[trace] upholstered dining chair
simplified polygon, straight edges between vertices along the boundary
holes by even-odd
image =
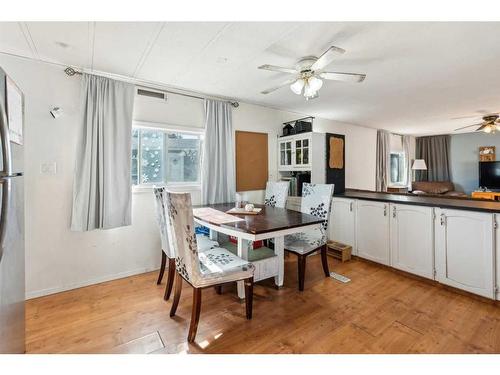
[[[176,254],[175,263],[176,268],[174,298],[169,316],[175,316],[181,294],[183,279],[193,288],[193,301],[191,319],[188,336],[188,342],[194,342],[197,330],[201,307],[201,293],[202,289],[236,281],[244,281],[246,306],[246,318],[251,320],[252,316],[253,284],[254,266],[246,260],[240,258],[223,248],[217,247],[199,253],[197,238],[194,233],[194,225],[190,193],[177,193],[166,191],[165,203],[168,217],[167,222],[167,232]]]
[[[158,226],[159,226],[161,243],[161,265],[157,281],[157,285],[161,284],[166,267],[167,260],[168,258],[168,268],[167,281],[164,296],[164,300],[168,300],[170,297],[173,285],[175,272],[175,253],[173,252],[174,246],[169,242],[170,238],[167,234],[167,229],[166,225],[168,218],[166,214],[164,201],[166,188],[162,186],[158,187],[156,185],[153,189],[155,197],[156,215]],[[219,245],[218,241],[214,241],[203,235],[197,235],[198,246],[201,252]]]
[[[302,189],[302,193],[301,212],[310,214],[324,220],[321,227],[316,229],[285,236],[284,242],[285,252],[294,253],[298,256],[298,269],[299,291],[304,291],[304,285],[307,256],[320,249],[322,265],[325,277],[329,277],[329,272],[327,256],[327,228],[334,188],[334,184],[316,184],[304,183]]]
[[[278,182],[268,181],[266,184],[265,197],[264,204],[267,206],[285,208],[288,195],[289,183],[282,181]]]

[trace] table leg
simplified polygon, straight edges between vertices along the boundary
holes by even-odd
[[[274,240],[274,251],[278,258],[278,274],[275,278],[275,283],[278,287],[282,287],[284,282],[284,238],[285,237],[281,236],[279,237],[275,237]]]
[[[238,237],[237,250],[237,255],[241,258],[247,260],[248,260],[248,251],[249,241],[242,238]],[[238,295],[240,299],[244,299],[245,298],[245,294],[244,281],[243,280],[237,282],[237,289]]]
[[[210,229],[209,232],[209,238],[212,240],[217,241],[218,239],[218,235],[217,231],[216,231],[212,229]]]

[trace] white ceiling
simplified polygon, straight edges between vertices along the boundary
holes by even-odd
[[[449,132],[458,127],[478,122],[482,113],[500,111],[500,49],[498,41],[500,23],[376,23],[354,22],[309,23],[285,22],[272,23],[258,22],[233,23],[215,22],[169,23],[121,22],[80,22],[72,23],[50,22],[2,22],[0,26],[0,51],[32,58],[133,77],[215,95],[345,122],[410,134],[429,134]],[[286,74],[257,70],[261,64],[293,66],[298,58],[308,55],[319,55],[331,45],[341,47],[347,51],[327,68],[333,71],[367,73],[366,81],[359,84],[328,81],[320,91],[320,98],[308,102],[285,87],[267,96],[259,93],[289,78]]]

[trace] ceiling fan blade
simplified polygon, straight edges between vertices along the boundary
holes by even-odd
[[[477,129],[474,131],[481,131],[486,127],[491,124],[487,123],[485,123],[483,124]]]
[[[296,69],[283,67],[266,64],[266,65],[259,66],[258,69],[274,71],[279,72],[294,74],[297,74],[298,72]]]
[[[329,80],[333,80],[347,82],[362,82],[366,78],[365,74],[348,73],[334,72],[323,72],[319,74],[320,77]]]
[[[345,53],[345,50],[341,48],[333,46],[332,46],[326,51],[325,51],[311,67],[310,69],[314,71],[322,69],[328,65],[333,61],[335,57],[341,54]]]
[[[281,88],[285,86],[290,85],[297,81],[297,78],[293,78],[284,82],[279,85],[265,90],[260,93],[264,94],[268,94]]]
[[[461,130],[472,127],[477,126],[483,126],[486,124],[480,123],[476,124],[475,124],[462,127],[455,129],[453,130],[456,131]],[[478,128],[477,130],[479,130]]]

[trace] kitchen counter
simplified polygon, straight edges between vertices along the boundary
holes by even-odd
[[[395,194],[389,193],[358,190],[347,190],[341,194],[335,194],[334,197],[341,198],[379,201],[393,203],[436,207],[454,209],[485,212],[492,213],[500,213],[500,202],[483,200],[460,198],[416,195],[408,194]]]

